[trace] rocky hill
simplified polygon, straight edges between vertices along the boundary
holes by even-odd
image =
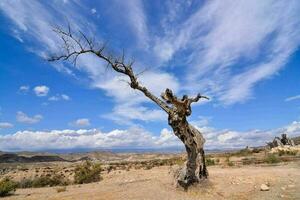
[[[4,154],[0,155],[0,163],[25,163],[42,162],[49,162],[62,161],[66,161],[66,160],[58,156],[46,155],[38,155],[29,157],[17,155],[18,154],[6,153],[8,154]]]

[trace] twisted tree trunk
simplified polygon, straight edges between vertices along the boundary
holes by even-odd
[[[192,99],[188,98],[186,95],[180,100],[174,95],[170,89],[166,89],[165,93],[162,94],[162,98],[166,100],[167,103],[173,104],[173,110],[169,113],[168,122],[172,128],[175,135],[184,143],[187,154],[187,159],[186,166],[179,171],[179,174],[177,174],[177,184],[185,189],[189,186],[203,178],[207,178],[208,174],[205,163],[204,146],[205,140],[200,132],[194,127],[187,122],[186,117],[191,114],[191,103],[199,100],[202,96],[199,94],[196,98]]]
[[[92,40],[87,37],[81,32],[79,32],[80,37],[76,37],[71,31],[70,25],[67,32],[58,28],[54,30],[61,38],[63,42],[65,52],[60,55],[51,57],[48,61],[71,60],[76,65],[77,57],[83,54],[90,53],[107,62],[108,66],[117,72],[126,75],[130,80],[129,84],[131,88],[138,90],[158,105],[163,110],[168,114],[168,122],[177,137],[184,143],[187,153],[187,160],[186,165],[177,176],[177,181],[178,185],[186,189],[189,186],[203,178],[207,178],[208,174],[205,163],[205,158],[203,146],[205,142],[205,140],[200,132],[194,127],[188,123],[186,117],[191,114],[191,103],[196,102],[201,98],[208,98],[199,94],[194,98],[189,98],[186,94],[180,99],[175,96],[170,89],[166,89],[164,93],[161,94],[162,99],[154,95],[145,87],[139,83],[137,77],[132,68],[133,63],[125,64],[123,55],[121,59],[110,56],[104,54],[104,46],[96,47]]]

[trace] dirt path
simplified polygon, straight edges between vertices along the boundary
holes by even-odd
[[[126,200],[130,199],[134,200],[138,200],[142,199],[147,200],[187,200],[210,199],[214,200],[221,199],[239,200],[254,199],[268,199],[272,200],[279,199],[300,199],[300,163],[291,163],[286,165],[260,167],[258,166],[247,166],[240,168],[230,167],[232,168],[223,168],[219,166],[209,167],[210,176],[209,180],[205,181],[200,185],[194,187],[185,192],[175,188],[173,185],[172,176],[170,173],[170,167],[160,167],[149,170],[116,171],[109,174],[104,175],[104,180],[98,183],[68,186],[66,192],[57,193],[56,188],[18,189],[14,195],[3,199],[30,199],[69,200],[74,199],[78,200],[89,199],[109,200],[111,199]],[[264,183],[270,185],[270,191],[260,191],[260,185]]]

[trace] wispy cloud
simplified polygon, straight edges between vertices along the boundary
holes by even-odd
[[[300,99],[300,95],[295,95],[297,96],[292,96],[285,99],[286,103],[287,102]]]
[[[194,6],[193,2],[178,3],[177,1],[168,1],[168,10],[158,26],[150,25],[143,1],[135,0],[127,2],[119,2],[124,12],[116,12],[119,18],[122,15],[139,44],[135,47],[143,46],[147,49],[146,56],[158,63],[165,63],[143,74],[138,79],[158,95],[168,86],[176,92],[182,93],[187,91],[191,93],[205,92],[222,104],[232,104],[246,101],[253,96],[253,90],[258,83],[277,74],[285,65],[300,44],[300,22],[299,13],[300,3],[296,0],[292,0],[288,2],[268,0],[264,1],[255,0],[251,1],[206,1],[199,7]],[[25,43],[29,41],[34,52],[43,57],[48,53],[60,52],[61,48],[59,38],[51,31],[53,25],[64,25],[66,16],[75,30],[83,30],[88,33],[100,31],[94,21],[87,19],[91,14],[91,8],[85,10],[78,4],[71,1],[64,3],[60,1],[55,1],[48,3],[21,1],[10,1],[2,0],[0,4],[0,10],[15,24],[12,28],[12,36],[17,31],[19,36]],[[91,55],[87,55],[80,58],[76,68],[61,64],[53,65],[59,70],[71,74],[79,71],[87,74],[91,87],[103,89],[107,95],[113,98],[115,105],[113,109],[112,119],[121,121],[141,119],[147,121],[157,118],[159,120],[163,118],[161,111],[147,107],[147,99],[137,92],[130,89],[126,83],[127,79],[110,72],[105,73],[104,63]],[[168,68],[163,65],[170,62],[181,67],[180,74],[174,75],[166,70],[176,71],[176,68]],[[137,62],[137,70],[141,69],[142,59]],[[101,42],[100,34],[95,34],[95,39]],[[129,110],[136,110],[130,114],[124,114]],[[191,12],[186,13],[185,8]]]
[[[298,16],[300,5],[299,1],[292,1],[288,2],[280,1],[231,1],[208,1],[181,24],[169,28],[165,37],[158,38],[157,43],[154,49],[159,57],[164,61],[172,60],[174,56],[183,51],[189,52],[189,58],[184,60],[187,67],[187,73],[189,84],[187,90],[201,90],[211,94],[224,104],[232,104],[238,102],[242,102],[252,97],[254,86],[260,82],[276,74],[284,67],[290,56],[298,48],[300,41],[300,20]]]
[[[27,94],[29,92],[30,88],[28,85],[24,85],[20,86],[18,93],[19,92],[21,94]]]
[[[118,3],[123,5],[126,9],[126,13],[122,13],[126,15],[123,16],[128,19],[129,24],[132,29],[132,31],[135,35],[139,44],[141,48],[147,49],[149,46],[148,41],[149,43],[149,37],[147,23],[147,18],[145,14],[143,2],[140,0],[133,0],[129,1],[118,1]]]
[[[47,99],[50,101],[58,101],[62,100],[69,101],[71,99],[68,95],[64,94],[57,94],[54,96],[52,96]]]
[[[40,120],[44,119],[43,118],[43,116],[38,114],[39,115],[35,115],[32,117],[28,116],[28,115],[21,111],[18,111],[16,115],[16,120],[19,122],[29,124],[34,124],[40,122]]]
[[[106,95],[113,97],[116,105],[113,109],[113,113],[105,115],[106,118],[112,119],[116,122],[126,124],[132,124],[132,120],[153,121],[162,120],[163,118],[166,119],[166,115],[161,110],[157,109],[151,109],[143,105],[145,103],[150,101],[142,95],[140,92],[133,90],[130,88],[127,82],[128,78],[124,76],[114,76],[109,79],[109,81],[104,81],[100,79],[100,81],[95,82],[95,87],[103,89],[106,91]],[[157,72],[149,71],[151,72],[146,72],[139,77],[139,82],[148,88],[152,92],[156,95],[160,95],[162,91],[164,91],[166,87],[171,88],[176,93],[179,89],[179,85],[177,79],[172,75],[167,73],[161,72]]]
[[[52,32],[52,25],[61,25],[65,24],[62,20],[66,15],[74,30],[84,30],[87,34],[91,33],[96,25],[87,18],[83,12],[78,13],[76,6],[70,2],[66,3],[69,7],[66,9],[61,9],[67,5],[53,2],[50,5],[37,2],[30,4],[22,1],[18,2],[4,1],[0,3],[0,8],[17,26],[23,33],[24,37],[30,41],[33,49],[37,47],[38,51],[34,51],[40,56],[45,57],[46,53],[56,53],[61,51],[61,42],[57,36]],[[67,65],[53,65],[60,71],[67,72],[71,74],[75,71],[85,72],[91,82],[91,87],[103,89],[107,95],[113,97],[117,105],[113,110],[117,111],[115,117],[122,119],[126,116],[118,111],[129,108],[120,108],[120,104],[125,102],[138,109],[142,116],[145,112],[150,110],[140,105],[148,100],[143,97],[137,92],[128,87],[124,77],[117,76],[113,73],[105,70],[106,64],[101,61],[93,55],[86,55],[79,58],[76,68],[71,68]],[[142,1],[136,0],[127,2],[119,2],[127,12],[118,13],[123,14],[136,37],[143,48],[148,45],[148,32],[146,15],[145,15]],[[176,91],[178,90],[178,80],[171,74],[157,70],[145,73],[139,76],[139,80],[147,86],[154,92],[159,95],[167,86]],[[101,40],[96,33],[95,38],[100,43]],[[153,110],[153,116],[156,116],[159,111]],[[58,100],[55,96],[48,100]],[[135,66],[135,69],[139,70],[140,66]],[[54,9],[48,9],[47,6],[50,6]],[[131,115],[131,119],[136,118]],[[25,16],[34,16],[29,18]],[[134,116],[140,116],[139,113]]]

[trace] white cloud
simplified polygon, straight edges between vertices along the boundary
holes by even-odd
[[[153,121],[159,121],[166,120],[167,118],[167,114],[160,109],[151,109],[141,105],[132,105],[124,103],[120,104],[122,105],[116,105],[111,113],[106,114],[102,115],[102,117],[110,119],[116,122],[116,123],[121,124],[133,125],[133,120],[148,121],[146,122]]]
[[[29,117],[28,115],[21,111],[18,111],[16,115],[16,119],[18,122],[30,124],[38,123],[39,121],[43,119],[42,115],[34,115],[33,117]]]
[[[151,133],[141,128],[133,127],[127,130],[120,130],[116,129],[106,133],[96,129],[64,130],[40,131],[19,131],[13,134],[7,135],[0,135],[0,149],[8,151],[11,150],[34,150],[57,149],[90,148],[118,148],[122,147],[131,148],[165,148],[172,147],[183,148],[183,145],[179,139],[168,129],[162,129],[159,136],[155,136]],[[210,149],[235,148],[243,148],[246,146],[257,146],[264,145],[275,137],[283,133],[287,133],[289,137],[298,136],[300,135],[300,122],[296,121],[286,126],[281,128],[269,130],[254,130],[242,132],[227,130],[217,130],[213,128],[205,127],[198,128],[203,134],[206,140],[205,148]]]
[[[189,57],[183,61],[187,67],[187,74],[189,83],[186,87],[192,91],[199,90],[204,91],[214,96],[224,104],[231,104],[245,101],[253,96],[253,89],[259,82],[275,75],[282,69],[290,57],[296,50],[300,42],[300,19],[298,16],[300,5],[299,1],[292,1],[288,2],[280,1],[238,1],[233,0],[229,1],[208,1],[188,18],[182,23],[167,28],[165,36],[157,39],[154,49],[158,57],[164,61],[172,60],[175,53],[179,53],[183,50],[190,52]]]
[[[50,88],[44,85],[40,85],[40,86],[33,87],[35,88],[33,89],[36,95],[40,97],[45,96],[47,96],[50,89],[48,89]]]
[[[85,130],[64,130],[42,131],[19,131],[14,134],[10,135],[0,135],[0,148],[3,150],[29,150],[52,149],[60,149],[83,148],[99,148],[128,147],[128,146],[137,148],[142,147],[149,147],[153,145],[153,137],[147,132],[139,128],[132,128],[128,130],[114,130],[108,133],[104,133],[100,131],[95,129]]]
[[[285,99],[286,102],[294,100],[296,100],[300,99],[300,95],[295,95],[297,96],[292,96]]]
[[[98,11],[94,8],[92,8],[91,11],[92,14],[94,14]]]
[[[70,97],[68,96],[69,95],[63,94],[61,96],[63,100],[67,100],[66,101],[70,100]]]
[[[173,134],[173,132],[168,129],[164,128],[165,129],[162,129],[159,137],[155,137],[155,139],[154,144],[161,148],[166,147],[182,147],[183,145],[179,139]]]
[[[190,3],[182,5],[174,2],[169,5],[171,9],[175,3],[174,9],[166,13],[168,19],[163,22],[163,34],[159,31],[158,35],[151,35],[152,31],[147,25],[147,17],[142,1],[133,1],[122,3],[129,24],[142,46],[155,45],[151,49],[161,61],[171,61],[177,53],[188,51],[180,62],[187,73],[178,74],[179,80],[169,73],[165,72],[158,68],[152,69],[138,78],[158,96],[168,86],[176,92],[188,90],[192,93],[205,92],[225,104],[231,104],[245,101],[253,96],[253,88],[261,81],[273,76],[281,70],[290,56],[299,45],[300,37],[299,19],[298,15],[299,5],[298,1],[258,1],[209,1],[205,2],[201,8],[193,8],[194,12],[188,18],[182,18],[181,14],[188,14],[179,9],[185,9],[191,5]],[[46,52],[50,53],[59,52],[61,43],[55,34],[51,30],[53,24],[62,25],[62,16],[66,16],[75,30],[84,30],[88,34],[95,31],[95,25],[82,14],[77,12],[76,3],[68,2],[68,7],[58,2],[51,4],[54,9],[49,9],[44,5],[37,1],[29,3],[25,1],[0,1],[0,8],[6,16],[14,22],[21,36],[27,39],[31,39],[31,44],[40,51],[33,51],[44,58]],[[71,75],[73,71],[79,70],[87,73],[92,82],[92,86],[105,90],[107,95],[113,98],[116,104],[113,110],[113,119],[119,119],[134,120],[139,118],[145,121],[163,118],[160,111],[151,109],[146,105],[147,99],[138,92],[130,89],[127,84],[119,79],[127,80],[126,78],[110,73],[104,76],[105,68],[102,62],[90,55],[79,58],[77,68],[69,68],[63,65],[54,65],[61,71],[68,71]],[[136,110],[130,114],[125,114],[125,110],[129,111]],[[153,52],[149,51],[146,56],[153,56]],[[98,35],[94,37],[101,42]],[[184,80],[187,75],[188,80]]]
[[[57,94],[57,95],[49,97],[48,100],[51,101],[58,101],[62,100],[69,101],[71,99],[68,95],[64,94]]]
[[[6,122],[0,122],[0,129],[11,128],[13,127],[13,124]]]
[[[71,126],[75,126],[82,127],[90,126],[91,125],[89,119],[85,118],[80,118],[82,119],[78,119],[73,122],[70,123]]]
[[[100,88],[105,90],[107,95],[113,97],[116,103],[112,113],[104,115],[106,117],[114,120],[119,123],[131,124],[131,120],[156,121],[162,120],[167,118],[165,114],[162,110],[158,109],[152,109],[142,104],[149,102],[149,99],[146,97],[139,91],[134,90],[130,88],[127,82],[128,78],[124,76],[112,76],[111,79],[103,81],[99,81],[95,83],[95,87]],[[139,82],[145,86],[153,93],[158,96],[167,88],[171,89],[175,92],[177,92],[179,88],[179,84],[176,78],[172,75],[167,73],[161,72],[146,72],[139,77]]]
[[[44,5],[38,2],[30,3],[21,1],[17,2],[5,1],[0,3],[0,9],[15,23],[17,28],[31,41],[32,48],[37,48],[39,51],[32,50],[44,58],[46,54],[60,52],[60,48],[61,42],[53,31],[51,25],[55,24],[59,25],[64,24],[60,19],[68,16],[69,21],[72,26],[73,30],[84,30],[85,33],[95,33],[95,25],[82,14],[78,14],[76,5],[71,2],[66,3],[68,4],[67,10],[64,4],[53,3],[51,11]],[[141,103],[148,102],[147,98],[143,96],[138,91],[134,91],[123,81],[119,79],[127,79],[121,76],[115,76],[115,73],[110,72],[106,72],[106,65],[93,55],[85,55],[78,58],[77,68],[69,68],[69,66],[59,65],[53,65],[60,71],[67,72],[70,74],[77,70],[88,73],[87,74],[92,86],[105,90],[106,94],[113,97],[117,105],[113,110],[120,111],[120,103],[127,103],[126,107],[122,108],[121,110],[128,109],[128,103],[132,108],[136,107],[139,113],[150,110],[144,108],[148,106],[141,106]],[[148,32],[146,15],[145,15],[142,1],[136,0],[128,2],[118,2],[126,12],[122,12],[128,20],[126,20],[136,36],[143,49],[148,45],[148,40],[149,36]],[[147,86],[152,91],[158,95],[168,87],[172,88],[174,91],[178,91],[179,85],[178,80],[171,74],[157,70],[155,71],[151,70],[139,76],[139,80]],[[151,115],[151,120],[156,116],[160,117],[159,111],[154,110]],[[136,62],[135,67],[136,71],[141,71],[141,67],[136,65],[143,65]],[[116,117],[124,119],[124,115],[120,115],[116,112]],[[57,95],[48,100],[58,100]],[[95,35],[95,39],[101,42],[101,39]],[[133,116],[139,116],[142,114],[134,114]],[[26,17],[34,15],[30,18]],[[145,112],[143,114],[148,115]]]
[[[69,2],[65,3],[62,1],[56,1],[49,4],[45,4],[37,1],[33,2],[21,1],[0,1],[0,9],[4,15],[8,17],[15,25],[12,35],[17,37],[18,40],[30,41],[30,45],[29,50],[44,58],[50,54],[60,52],[61,47],[60,38],[53,31],[53,26],[65,26],[67,20],[75,30],[84,30],[89,33],[95,26],[82,16],[78,11],[79,3],[67,1]],[[58,71],[73,75],[73,73],[67,66],[60,64],[52,64]],[[18,35],[15,34],[17,28],[18,30]],[[48,9],[50,5],[51,9]]]
[[[23,94],[29,93],[28,92],[30,89],[31,88],[27,85],[22,85],[21,87],[20,85],[19,92]]]
[[[148,41],[149,43],[149,37],[147,23],[147,19],[144,10],[144,6],[142,1],[140,0],[133,0],[129,1],[117,1],[118,5],[118,7],[121,5],[125,8],[121,10],[124,12],[120,12],[120,15],[126,18],[132,31],[135,35],[138,41],[140,47],[146,50],[149,46]],[[125,9],[126,11],[125,13],[124,11]]]
[[[217,138],[219,142],[224,143],[227,141],[232,139],[238,137],[238,133],[236,132],[230,131],[228,131],[224,133],[219,135]]]
[[[197,116],[199,117],[195,120],[190,121],[191,124],[198,127],[203,127],[208,125],[210,120],[211,120],[211,117]]]

